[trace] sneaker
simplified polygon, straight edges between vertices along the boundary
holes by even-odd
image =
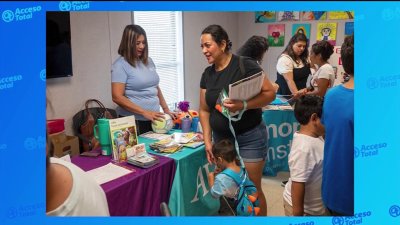
[[[281,184],[282,187],[285,187],[288,181],[282,181]]]

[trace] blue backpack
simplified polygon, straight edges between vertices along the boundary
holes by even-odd
[[[226,175],[233,179],[239,188],[236,198],[235,202],[236,214],[238,216],[254,216],[258,214],[260,209],[259,206],[259,202],[258,197],[257,190],[255,186],[252,181],[248,177],[243,167],[241,171],[245,174],[243,180],[238,174],[228,168],[221,172]]]

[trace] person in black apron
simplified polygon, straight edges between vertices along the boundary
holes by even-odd
[[[282,53],[278,60],[277,71],[277,78],[276,83],[280,86],[276,94],[282,95],[287,98],[291,98],[290,94],[291,95],[295,94],[301,89],[306,88],[307,80],[311,73],[310,66],[308,62],[308,41],[307,37],[303,34],[297,32],[290,40],[284,51]],[[279,64],[283,64],[285,60],[290,60],[292,64],[287,73],[279,73],[279,67],[284,66]],[[292,71],[289,70],[293,67]],[[304,65],[301,67],[299,66]]]

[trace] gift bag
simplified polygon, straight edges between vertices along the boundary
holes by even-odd
[[[75,135],[79,137],[80,144],[80,148],[81,152],[89,151],[100,147],[100,143],[98,141],[94,136],[93,128],[99,118],[103,118],[112,119],[117,117],[116,110],[106,108],[99,100],[93,99],[88,99],[85,104],[85,109],[78,112],[73,118],[73,126]],[[99,107],[89,107],[90,103],[94,103]]]

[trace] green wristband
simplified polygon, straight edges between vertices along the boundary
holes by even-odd
[[[247,101],[243,100],[242,103],[243,101],[243,110],[242,111],[248,110],[247,109]]]

